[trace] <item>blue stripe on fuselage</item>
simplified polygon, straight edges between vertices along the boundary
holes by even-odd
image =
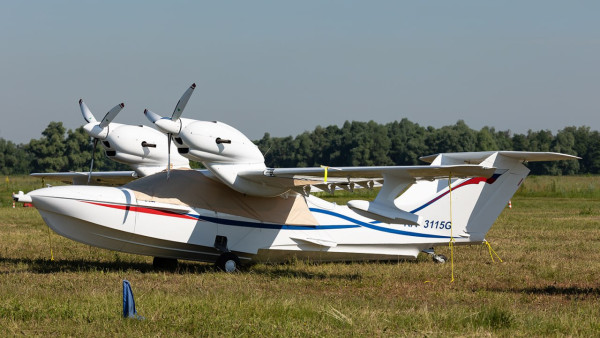
[[[206,216],[189,213],[186,216],[200,220],[218,224],[262,229],[285,230],[333,230],[348,229],[364,227],[372,230],[399,235],[428,238],[440,238],[449,239],[449,236],[445,236],[412,232],[403,230],[393,229],[375,225],[372,223],[367,223],[342,214],[321,209],[309,208],[311,212],[321,213],[336,217],[355,224],[323,225],[295,225],[275,224],[263,223],[248,221],[244,221]],[[155,209],[144,207],[150,210]]]
[[[450,236],[446,236],[429,234],[419,233],[402,230],[388,228],[379,226],[369,223],[363,222],[348,216],[333,212],[325,210],[313,208],[310,208],[310,211],[314,212],[321,213],[333,216],[352,222],[360,226],[368,228],[373,230],[395,234],[408,236],[430,238],[439,238],[450,239]]]

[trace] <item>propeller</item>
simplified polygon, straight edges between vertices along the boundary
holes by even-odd
[[[99,123],[90,110],[82,99],[80,98],[79,103],[82,114],[85,121],[88,122],[84,127],[84,129],[93,140],[93,147],[90,168],[88,176],[88,185],[90,182],[93,168],[95,151],[99,140],[103,140],[108,136],[110,123],[124,107],[124,103],[120,103],[107,112],[107,113]]]
[[[170,159],[171,147],[171,143],[173,135],[177,135],[181,130],[182,124],[180,118],[196,86],[194,82],[184,93],[176,105],[171,117],[172,118],[163,117],[147,109],[144,112],[145,116],[162,131],[167,134],[167,147],[168,153],[167,174],[167,178],[169,180],[171,163]]]

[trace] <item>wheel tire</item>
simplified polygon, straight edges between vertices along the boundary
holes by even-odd
[[[435,263],[443,264],[447,262],[447,257],[443,255],[433,255],[432,258]]]
[[[240,270],[241,264],[239,258],[234,254],[230,252],[227,252],[220,255],[215,264],[216,268],[220,270],[228,273],[232,273]]]
[[[177,269],[178,263],[177,259],[169,258],[158,257],[154,257],[153,260],[153,267],[158,270],[164,270],[173,271]]]

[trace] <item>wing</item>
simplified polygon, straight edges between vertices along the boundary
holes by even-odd
[[[109,171],[107,172],[92,172],[91,175],[90,184],[97,185],[122,185],[138,178],[136,171]],[[37,177],[43,179],[54,179],[68,184],[81,185],[87,185],[89,172],[61,172],[57,173],[32,173],[31,176]]]
[[[494,173],[496,169],[477,165],[465,164],[467,165],[442,165],[406,166],[349,167],[333,168],[324,167],[318,168],[270,168],[261,173],[255,172],[242,172],[237,175],[241,177],[264,185],[292,189],[307,194],[311,185],[319,187],[327,186],[325,190],[332,191],[337,186],[351,188],[355,185],[372,187],[377,183],[382,183],[382,187],[374,201],[355,200],[349,201],[347,205],[356,212],[372,219],[390,223],[418,224],[418,216],[395,207],[394,201],[399,195],[418,180],[433,180],[443,178],[485,177],[489,179]]]
[[[422,166],[382,166],[360,167],[323,167],[301,168],[269,168],[262,172],[250,171],[237,174],[242,178],[266,185],[297,190],[306,192],[305,186],[315,186],[321,190],[332,191],[337,187],[351,191],[355,186],[371,188],[382,184],[387,176],[389,181],[393,179],[413,183],[417,180],[434,180],[439,178],[456,177],[490,177],[494,172],[494,168],[488,168],[477,165],[424,165]]]

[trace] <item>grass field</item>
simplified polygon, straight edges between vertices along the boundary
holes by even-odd
[[[451,264],[434,264],[425,254],[415,262],[323,264],[297,261],[282,265],[255,265],[242,273],[228,274],[215,272],[209,264],[185,262],[174,272],[152,270],[151,258],[102,250],[74,242],[49,232],[35,208],[10,208],[10,191],[37,188],[40,183],[25,177],[12,177],[2,190],[0,214],[0,331],[1,335],[138,336],[447,336],[564,336],[600,336],[600,194],[598,177],[530,177],[512,201],[513,208],[504,210],[487,237],[503,262],[493,262],[485,246],[458,247],[455,251],[455,282],[450,282]],[[146,319],[141,321],[121,318],[123,278],[132,283],[138,311]],[[448,248],[440,248],[438,252],[449,256]],[[50,239],[55,261],[50,260]]]

